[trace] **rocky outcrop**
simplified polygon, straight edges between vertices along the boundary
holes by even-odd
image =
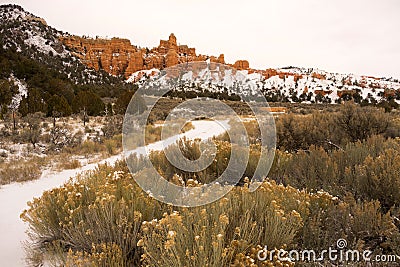
[[[76,56],[80,58],[82,62],[88,66],[98,70],[102,69],[114,75],[123,75],[128,78],[132,73],[142,70],[155,68],[161,69],[179,64],[195,61],[204,61],[209,60],[214,63],[226,64],[223,53],[217,57],[197,54],[195,48],[191,48],[186,45],[182,45],[178,44],[177,39],[172,32],[167,40],[160,40],[159,46],[151,49],[141,49],[131,44],[129,40],[120,38],[104,39],[98,38],[94,39],[75,36],[61,36],[60,39],[65,46]],[[232,66],[240,70],[249,70],[249,62],[245,60],[238,60]]]
[[[42,18],[31,15],[26,16],[24,19],[30,21],[36,21],[41,23],[46,26],[48,26],[47,22]]]
[[[326,79],[325,75],[314,72],[311,74],[312,79],[313,78],[320,79],[320,80],[324,80]]]
[[[179,60],[178,53],[173,49],[169,49],[168,53],[166,54],[165,61],[165,66],[167,67],[171,67],[180,63]]]
[[[126,69],[125,70],[124,74],[127,78],[129,76],[136,71],[144,69],[145,63],[143,62],[145,62],[143,58],[143,52],[144,51],[140,50],[132,53]]]
[[[316,89],[318,90],[314,90],[314,92],[316,95],[327,96],[325,95],[330,95],[332,92],[332,90],[328,90]]]
[[[102,69],[114,75],[123,75],[128,67],[133,70],[138,70],[143,68],[143,58],[137,55],[141,52],[135,46],[131,45],[130,41],[126,39],[114,38],[109,40],[103,39],[99,39],[83,38],[75,36],[63,36],[59,39],[71,50],[73,54],[80,58],[84,64],[97,70]],[[131,66],[128,65],[133,62],[135,63]]]
[[[233,66],[235,68],[239,70],[245,70],[249,69],[249,62],[246,60],[239,60],[235,62]]]
[[[348,95],[353,95],[357,93],[357,91],[355,90],[350,89],[348,90],[339,90],[338,89],[337,94],[340,99],[343,95],[347,94]]]

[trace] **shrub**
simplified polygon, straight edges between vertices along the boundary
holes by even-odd
[[[80,161],[76,159],[71,159],[73,160],[64,160],[58,163],[57,169],[62,170],[71,169],[75,169],[81,167],[81,165]]]
[[[281,262],[259,262],[256,257],[256,253],[267,244],[270,251],[274,248],[312,248],[318,250],[333,246],[338,238],[346,238],[351,246],[358,249],[370,249],[377,253],[381,251],[393,251],[399,246],[400,235],[389,213],[383,214],[378,201],[357,202],[350,194],[341,200],[323,191],[319,191],[311,194],[288,186],[279,185],[272,181],[264,181],[255,192],[250,193],[246,182],[242,187],[236,187],[223,198],[206,206],[191,208],[175,208],[158,202],[146,194],[132,181],[132,177],[126,173],[126,166],[119,162],[116,167],[100,166],[98,170],[79,176],[62,187],[47,191],[40,197],[29,204],[29,209],[20,216],[30,224],[30,235],[34,245],[30,258],[39,260],[47,253],[53,253],[61,265],[72,266],[246,266],[250,263],[260,266],[280,266]],[[286,266],[294,266],[288,262]]]
[[[339,113],[336,119],[336,122],[341,128],[349,137],[351,141],[364,140],[373,135],[380,134],[385,132],[389,126],[389,116],[383,112],[371,107],[359,107],[354,104],[350,103],[345,103]]]
[[[107,140],[105,140],[104,143],[106,150],[109,155],[114,155],[116,153],[116,149],[118,146],[118,142],[117,140],[109,139]]]
[[[398,141],[390,139],[386,140],[381,136],[373,136],[363,142],[350,143],[342,150],[325,151],[322,147],[311,147],[309,150],[291,154],[282,152],[278,149],[269,177],[277,181],[289,184],[300,189],[307,189],[311,192],[315,192],[319,190],[323,189],[335,195],[343,197],[348,193],[354,194],[354,196],[363,200],[379,200],[386,211],[394,205],[399,205],[400,199],[400,195],[397,189],[399,182],[399,170],[398,161],[400,145]]]
[[[44,159],[39,157],[35,157],[25,160],[13,160],[10,162],[6,162],[0,163],[0,184],[6,184],[14,182],[20,182],[39,179],[38,178],[42,175],[41,168],[46,163]]]
[[[128,264],[138,263],[140,259],[140,251],[136,245],[139,239],[138,234],[141,225],[144,220],[150,221],[154,218],[160,218],[162,210],[158,202],[146,196],[136,185],[131,183],[132,179],[129,175],[121,172],[116,172],[106,165],[101,167],[95,172],[78,176],[75,182],[71,181],[67,183],[62,187],[46,191],[41,198],[27,204],[31,207],[20,216],[31,225],[31,235],[37,248],[36,253],[40,253],[41,250],[52,250],[59,245],[65,253],[71,250],[68,260],[75,261],[82,257],[89,258],[89,262],[97,259],[98,254],[104,249],[120,260],[126,260]],[[62,254],[62,258],[66,257]]]

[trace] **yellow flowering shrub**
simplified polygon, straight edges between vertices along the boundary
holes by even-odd
[[[41,249],[51,250],[55,241],[66,251],[70,249],[75,252],[92,253],[93,244],[115,244],[121,252],[121,259],[129,259],[129,262],[138,262],[140,258],[140,252],[136,246],[142,221],[154,218],[161,217],[162,211],[169,208],[162,208],[162,204],[149,197],[137,186],[129,173],[125,171],[120,171],[105,165],[94,171],[79,176],[74,180],[67,182],[64,186],[47,191],[39,198],[36,198],[28,204],[30,208],[22,213],[21,218],[30,224],[30,235],[34,244]]]
[[[217,201],[201,207],[185,208],[172,207],[157,201],[139,188],[130,174],[124,162],[117,162],[114,167],[103,165],[94,171],[83,174],[68,182],[61,187],[44,192],[42,196],[29,203],[29,209],[23,212],[22,219],[29,223],[32,249],[29,258],[36,261],[36,265],[47,259],[44,254],[53,254],[55,265],[74,266],[180,266],[190,267],[207,266],[282,266],[289,267],[293,266],[293,262],[282,262],[275,258],[261,262],[257,257],[257,253],[265,246],[272,250],[302,248],[325,249],[334,244],[339,237],[348,240],[349,247],[360,249],[392,250],[398,247],[400,235],[390,213],[383,213],[379,201],[356,201],[351,194],[341,198],[335,197],[323,190],[300,190],[290,186],[285,186],[268,179],[261,183],[255,192],[250,192],[248,178],[243,179],[243,186],[234,186],[230,192]],[[198,180],[186,177],[185,185],[201,190]],[[284,160],[292,160],[284,153],[280,153],[281,162],[273,163],[282,166],[286,164]],[[223,185],[215,184],[213,190],[223,190]],[[182,177],[176,174],[172,177],[179,183]],[[139,158],[131,159],[137,161],[137,165],[143,164]],[[219,145],[226,146],[222,141]]]
[[[247,183],[242,187],[235,187],[226,197],[205,206],[192,208],[180,208],[170,213],[165,213],[161,219],[143,222],[142,229],[142,239],[138,242],[144,251],[142,258],[144,266],[229,266],[239,261],[244,264],[250,259],[246,255],[250,255],[251,249],[261,245],[267,245],[272,248],[279,248],[289,245],[293,245],[296,232],[300,230],[303,225],[301,214],[307,214],[307,205],[304,204],[309,195],[290,187],[285,187],[274,182],[264,182],[257,191],[253,193],[249,192]],[[283,203],[282,207],[279,203]]]

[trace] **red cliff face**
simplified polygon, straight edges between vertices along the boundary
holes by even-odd
[[[69,36],[67,37],[60,37],[61,41],[78,57],[88,66],[96,69],[97,70],[102,69],[114,75],[122,75],[137,51],[138,51],[136,47],[132,46],[129,40],[125,39],[114,38],[110,40],[84,38],[73,36]]]
[[[86,65],[97,70],[102,69],[114,75],[123,75],[128,78],[132,73],[140,70],[156,68],[161,69],[183,63],[195,61],[204,61],[208,59],[212,62],[225,64],[224,55],[222,54],[217,57],[213,56],[199,55],[196,54],[195,48],[191,48],[186,45],[178,45],[175,35],[171,34],[168,40],[160,40],[159,46],[151,49],[141,49],[131,44],[128,39],[113,38],[110,40],[96,38],[96,39],[77,37],[79,36],[63,36],[59,38],[72,52],[76,56],[80,58]],[[242,60],[236,62],[234,66],[239,69],[249,69],[249,65],[248,61]]]
[[[249,69],[249,62],[246,60],[239,60],[237,61],[236,61],[234,65],[233,64],[234,68],[235,68],[239,70],[245,70]]]

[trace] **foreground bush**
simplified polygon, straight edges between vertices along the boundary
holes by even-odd
[[[146,196],[137,186],[132,184],[129,175],[117,172],[108,166],[104,166],[93,173],[87,173],[86,175],[77,177],[75,182],[69,182],[65,186],[45,192],[41,198],[28,203],[30,208],[21,215],[24,220],[30,223],[33,242],[32,246],[37,248],[33,253],[43,250],[54,250],[53,248],[59,246],[65,251],[79,252],[91,254],[98,251],[97,247],[93,252],[93,246],[100,246],[104,244],[112,247],[114,252],[120,253],[121,260],[128,265],[137,263],[140,258],[140,252],[136,248],[140,227],[143,221],[161,217],[161,204]]]
[[[245,260],[240,257],[251,252],[251,248],[255,248],[260,244],[266,245],[271,248],[278,248],[295,245],[295,235],[302,227],[302,217],[296,210],[306,214],[307,207],[304,202],[308,195],[293,189],[266,182],[254,193],[249,192],[246,185],[242,187],[237,187],[224,198],[218,201],[203,207],[189,208],[182,208],[170,213],[166,213],[161,220],[145,222],[142,228],[142,238],[140,242],[144,249],[143,262],[146,266],[227,266]]]
[[[61,187],[44,193],[43,196],[29,203],[29,209],[20,216],[30,224],[31,248],[29,258],[34,265],[44,261],[51,262],[55,265],[78,266],[293,266],[293,263],[283,263],[276,260],[261,262],[256,259],[257,252],[266,245],[270,248],[307,248],[324,249],[335,244],[337,238],[346,238],[349,242],[349,247],[371,249],[376,253],[392,251],[399,247],[399,233],[389,213],[382,213],[379,202],[358,202],[351,196],[339,199],[325,192],[308,193],[288,186],[279,185],[272,181],[263,182],[257,191],[250,193],[247,184],[237,187],[220,200],[202,207],[190,208],[176,208],[161,203],[148,196],[136,185],[124,164],[118,163],[116,167],[102,166],[97,170],[80,176]]]
[[[381,136],[373,136],[363,142],[350,143],[341,150],[327,151],[321,147],[312,146],[309,150],[295,153],[284,153],[277,150],[275,161],[269,175],[270,178],[293,186],[300,189],[307,188],[310,192],[315,192],[322,189],[335,195],[343,197],[347,194],[351,194],[360,199],[369,201],[378,200],[382,206],[383,210],[387,211],[400,205],[400,144],[399,140],[387,139]]]

